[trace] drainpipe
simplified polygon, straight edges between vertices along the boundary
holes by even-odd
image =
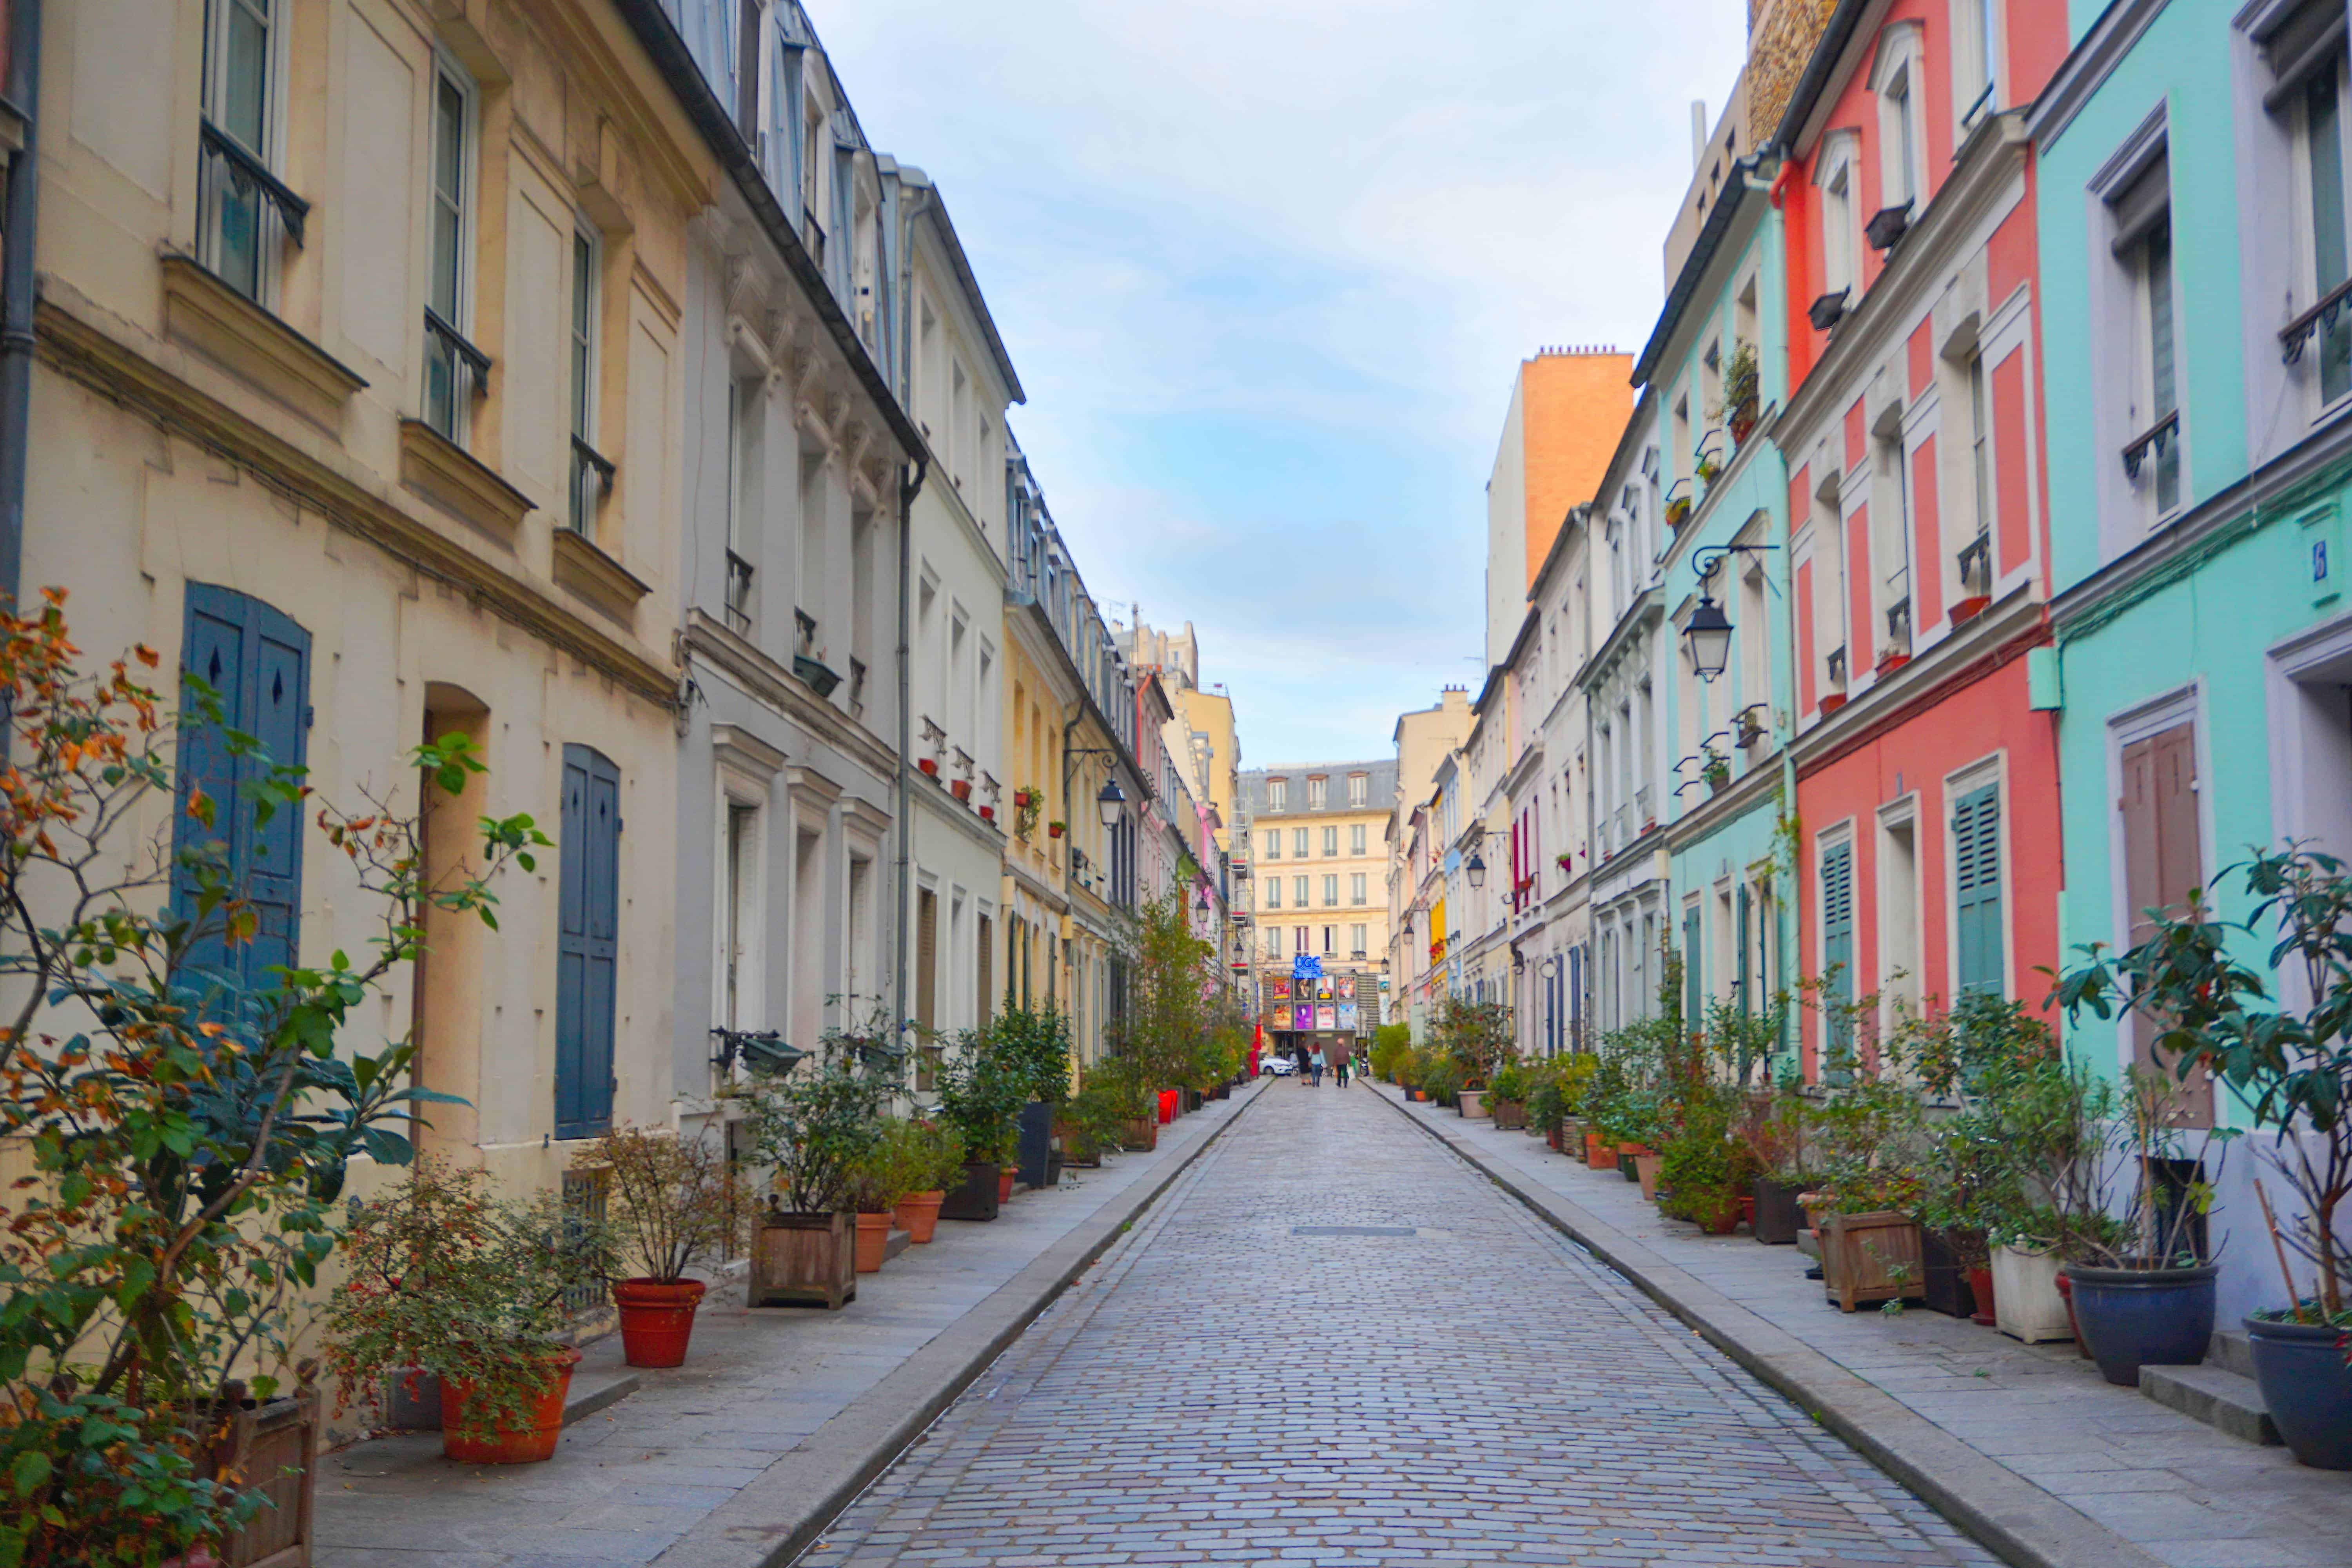
[[[14,0],[8,37],[9,68],[5,90],[23,126],[23,144],[11,162],[0,232],[5,235],[5,259],[0,259],[0,593],[14,601],[20,586],[36,294],[36,243],[38,187],[37,123],[42,11],[40,0]]]
[[[909,963],[913,816],[910,804],[911,694],[910,634],[912,563],[910,507],[928,476],[929,452],[917,457],[911,479],[902,479],[898,521],[898,554],[896,663],[898,706],[897,784],[898,846],[896,868],[893,1000],[894,1038],[903,1038],[908,1026],[907,973]],[[899,375],[894,391],[902,395],[910,384],[909,333],[904,329],[911,299],[911,211],[900,212],[900,274],[898,287],[901,308],[896,331]],[[913,194],[925,203],[930,198],[926,187]]]

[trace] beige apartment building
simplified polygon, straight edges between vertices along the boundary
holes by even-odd
[[[1249,930],[1255,994],[1264,1005],[1266,980],[1290,975],[1296,957],[1311,953],[1329,971],[1352,971],[1377,981],[1370,988],[1377,994],[1387,983],[1381,973],[1389,952],[1387,827],[1395,793],[1396,764],[1384,759],[1244,771],[1240,776],[1241,807],[1249,822],[1251,877],[1236,885],[1254,917]],[[1360,1018],[1369,1030],[1368,998],[1359,997]]]
[[[499,886],[500,926],[430,919],[431,984],[396,991],[381,1027],[421,1037],[420,1079],[470,1103],[436,1108],[429,1142],[488,1166],[509,1189],[556,1186],[580,1142],[614,1123],[669,1121],[677,750],[681,319],[688,220],[711,204],[715,165],[614,9],[600,4],[427,5],[373,0],[267,8],[219,0],[85,0],[51,7],[43,46],[37,263],[40,287],[22,588],[68,587],[76,640],[97,655],[142,641],[220,691],[226,717],[341,805],[418,808],[412,748],[453,730],[474,739],[490,771],[425,825],[425,858],[444,869],[466,857],[476,816],[529,812],[562,847]],[[256,982],[270,965],[367,950],[383,915],[350,866],[287,815],[263,826],[246,808],[223,830],[263,910],[262,937],[215,956]],[[224,800],[253,762],[217,758],[184,770]],[[190,821],[159,800],[138,827],[166,843]]]

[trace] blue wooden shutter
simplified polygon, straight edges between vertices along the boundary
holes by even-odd
[[[594,1136],[609,1129],[611,1119],[617,938],[619,805],[617,768],[612,761],[590,747],[568,743],[564,748],[560,843],[559,961],[556,1029],[556,1136],[569,1138]]]
[[[1701,915],[1698,908],[1694,905],[1685,910],[1683,938],[1685,971],[1685,1021],[1686,1028],[1695,1028],[1702,1018],[1704,999],[1701,957]]]
[[[1955,865],[1955,917],[1958,967],[1955,994],[1984,990],[1999,995],[2004,987],[2004,949],[2000,884],[1998,787],[1990,784],[1959,798],[1954,803],[1951,826]]]
[[[1827,1002],[1849,1005],[1854,996],[1853,881],[1853,850],[1850,843],[1842,843],[1821,850],[1821,872],[1823,934],[1822,962]],[[1841,1014],[1832,1019],[1827,1042],[1828,1055],[1842,1060],[1838,1068],[1824,1073],[1825,1081],[1843,1083],[1852,1076],[1842,1058],[1853,1047],[1847,1019]]]
[[[310,636],[296,622],[260,600],[213,584],[189,584],[184,605],[183,671],[204,680],[218,700],[218,724],[195,725],[183,737],[174,820],[174,855],[214,846],[234,886],[258,916],[255,938],[232,949],[217,932],[203,937],[190,951],[193,966],[233,980],[250,991],[276,984],[271,968],[293,965],[299,952],[302,812],[284,807],[262,823],[246,787],[267,778],[272,766],[305,767],[309,715],[307,672]],[[194,915],[194,879],[174,870],[173,911],[183,919]],[[185,805],[197,786],[215,803],[211,830],[188,815]],[[222,731],[236,731],[257,741],[265,755],[232,756]]]
[[[1751,951],[1751,893],[1747,882],[1741,881],[1736,891],[1736,944],[1738,969],[1734,985],[1740,1012],[1744,1015],[1751,1012],[1751,992],[1750,978],[1755,967]]]

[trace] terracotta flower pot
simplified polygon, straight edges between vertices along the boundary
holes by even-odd
[[[552,1458],[560,1437],[569,1384],[582,1356],[577,1350],[566,1347],[547,1358],[548,1380],[525,1415],[526,1425],[520,1428],[499,1427],[484,1433],[466,1430],[465,1405],[473,1384],[463,1380],[444,1377],[442,1390],[444,1458],[466,1464],[512,1464],[543,1462]]]
[[[1599,1132],[1589,1132],[1585,1135],[1586,1163],[1591,1170],[1613,1170],[1618,1165],[1617,1147],[1608,1142]]]
[[[1016,1173],[1013,1167],[1007,1166],[999,1171],[998,1196],[1000,1205],[1010,1200],[1015,1184]]]
[[[944,1189],[907,1194],[900,1198],[894,1211],[894,1217],[898,1226],[908,1231],[913,1244],[929,1244],[933,1239],[945,1194]]]
[[[969,802],[972,792],[972,784],[971,781],[959,779],[951,783],[950,789],[955,798],[961,802]]]
[[[927,775],[936,777],[939,772],[940,765],[937,759],[927,757],[919,759],[918,763],[919,770]]]
[[[893,1214],[886,1212],[878,1214],[859,1213],[856,1216],[856,1270],[861,1273],[877,1273],[885,1262],[887,1243],[893,1226]]]
[[[979,814],[983,820],[993,822],[996,809],[992,805],[983,805],[979,808]]]
[[[684,1363],[698,1303],[707,1290],[703,1281],[689,1279],[664,1281],[646,1277],[615,1282],[610,1289],[619,1317],[626,1365],[636,1367],[674,1367]]]
[[[1717,1237],[1733,1235],[1744,1216],[1744,1205],[1752,1203],[1752,1199],[1744,1200],[1737,1196],[1728,1196],[1723,1206],[1715,1215],[1699,1218],[1696,1222],[1706,1235]]]
[[[1663,1163],[1663,1155],[1644,1151],[1635,1154],[1636,1178],[1644,1200],[1655,1203],[1657,1196],[1659,1173]]]

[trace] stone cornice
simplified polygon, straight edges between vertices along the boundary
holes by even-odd
[[[2045,152],[2055,146],[2066,129],[2166,7],[2169,0],[2116,0],[2101,14],[2055,72],[2028,111],[2030,132],[2036,145]]]
[[[474,604],[583,662],[663,709],[676,708],[675,672],[516,574],[509,563],[492,558],[348,472],[341,451],[314,452],[278,433],[132,344],[133,330],[98,319],[102,313],[55,278],[44,276],[36,318],[37,354],[54,372],[249,473],[257,482],[296,501],[433,581],[458,589]]]
[[[795,676],[755,646],[697,607],[690,609],[680,640],[687,656],[705,658],[749,693],[845,754],[864,764],[876,778],[894,778],[898,765],[892,751],[862,726],[822,699]]]

